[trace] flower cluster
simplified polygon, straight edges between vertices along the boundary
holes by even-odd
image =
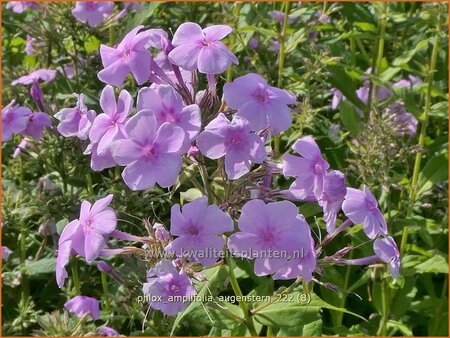
[[[330,169],[330,165],[322,155],[319,146],[310,135],[295,141],[291,148],[300,156],[287,154],[281,160],[270,149],[271,135],[279,135],[289,128],[293,121],[290,106],[295,100],[293,95],[282,89],[271,86],[262,76],[254,73],[244,75],[224,85],[222,101],[217,94],[217,76],[239,61],[221,40],[232,32],[231,26],[218,25],[202,28],[194,23],[185,23],[179,26],[171,40],[165,31],[139,26],[129,32],[117,46],[100,46],[103,68],[97,77],[106,84],[98,100],[103,113],[97,114],[86,107],[83,94],[79,94],[76,108],[64,108],[55,116],[60,122],[57,129],[64,136],[90,140],[84,154],[91,154],[91,168],[98,171],[121,165],[123,182],[132,190],[151,190],[157,184],[163,188],[173,187],[178,180],[185,161],[197,167],[204,182],[203,196],[183,204],[172,205],[168,232],[163,224],[155,224],[146,239],[116,230],[117,218],[111,206],[112,194],[92,204],[83,200],[79,218],[70,222],[62,232],[59,242],[56,275],[60,288],[67,277],[66,267],[71,255],[78,255],[91,262],[104,255],[138,252],[149,254],[156,248],[161,248],[165,254],[150,265],[143,291],[151,307],[172,316],[188,307],[188,299],[196,293],[193,283],[198,271],[212,266],[229,254],[243,259],[254,260],[254,271],[257,276],[270,276],[274,279],[299,279],[310,282],[321,271],[321,264],[368,264],[381,261],[390,264],[392,276],[399,275],[399,254],[394,240],[388,236],[387,224],[375,198],[366,186],[362,191],[347,186],[343,172]],[[362,224],[364,233],[373,241],[375,255],[352,260],[343,258],[350,250],[339,251],[332,256],[320,257],[326,244],[352,224]],[[322,210],[328,234],[324,240],[314,239],[310,226],[294,202],[318,203]],[[271,189],[272,175],[281,174],[295,179],[287,192]],[[145,243],[142,248],[104,248],[111,236],[123,240]],[[80,307],[80,298],[65,306],[78,314],[88,312],[94,317],[99,313],[94,302]],[[241,187],[220,197],[207,183],[213,176],[225,185],[221,188]],[[116,100],[116,88],[133,79],[140,86],[135,103],[131,93],[121,88]],[[98,262],[98,268],[120,282],[120,278],[106,262]],[[207,88],[199,91],[200,74],[206,74]],[[336,89],[332,107],[337,107],[343,97]],[[214,174],[208,175],[209,160],[217,160]],[[340,211],[348,218],[341,222]],[[98,16],[91,18],[91,23],[99,21]],[[327,21],[321,14],[318,20]]]

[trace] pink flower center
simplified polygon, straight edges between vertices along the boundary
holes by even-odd
[[[128,49],[126,50],[122,53],[122,58],[125,58],[126,59],[130,57],[132,53],[132,51]]]
[[[372,211],[376,209],[377,209],[377,208],[376,204],[371,201],[366,199],[366,206],[368,210]]]
[[[273,241],[275,236],[271,230],[265,230],[262,234],[262,240],[267,243],[269,243]]]
[[[173,108],[168,107],[164,107],[163,110],[162,112],[161,110],[161,115],[162,115],[165,122],[171,122],[171,123],[179,121],[178,120],[178,119]]]
[[[86,4],[86,9],[91,10],[96,10],[97,8],[97,4],[94,2],[88,2],[84,3]]]
[[[173,283],[169,285],[168,290],[169,291],[173,293],[177,293],[181,290],[180,289],[179,285],[175,284],[177,283]]]
[[[192,236],[197,236],[199,234],[199,230],[197,226],[193,224],[191,224],[187,229],[187,233]]]
[[[202,40],[201,44],[203,47],[207,47],[212,45],[212,42],[209,41],[205,39],[203,40]]]
[[[270,103],[270,93],[263,84],[258,84],[257,88],[256,89],[253,93],[252,95],[256,100],[259,104],[264,105]]]
[[[144,156],[148,159],[150,159],[154,157],[156,153],[156,149],[152,146],[154,145],[146,145],[143,150]]]

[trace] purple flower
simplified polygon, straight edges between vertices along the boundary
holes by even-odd
[[[301,276],[306,282],[312,280],[312,275],[316,267],[316,258],[314,241],[311,235],[311,231],[307,223],[302,219],[303,221],[299,223],[301,227],[299,232],[306,238],[308,242],[307,247],[302,250],[300,257],[287,260],[286,265],[281,268],[273,275],[273,279],[282,279],[284,280],[297,278]]]
[[[286,266],[288,258],[294,258],[294,256],[308,251],[310,246],[308,234],[303,232],[308,226],[302,215],[298,215],[298,209],[293,203],[286,201],[276,202],[265,204],[262,200],[254,199],[246,203],[242,208],[241,215],[239,219],[239,227],[240,231],[230,236],[228,246],[232,254],[242,257],[249,258],[256,258],[254,269],[256,275],[260,276],[272,274],[282,269]]]
[[[356,92],[356,94],[360,101],[361,101],[365,104],[367,104],[369,96],[370,86],[370,81],[366,80],[364,83],[363,87],[360,87]],[[383,101],[387,99],[391,96],[392,92],[386,87],[382,86],[384,87],[379,87],[378,93],[378,97],[379,101]],[[375,87],[374,85],[372,92],[372,99],[376,98],[375,97]],[[372,71],[368,71],[369,75]]]
[[[296,179],[290,187],[289,190],[296,198],[303,199],[313,193],[317,200],[321,197],[323,191],[325,175],[329,165],[322,156],[319,148],[311,136],[307,136],[296,141],[292,147],[292,149],[299,153],[302,157],[286,154],[283,159],[283,173],[285,177],[292,176],[296,178]]]
[[[162,187],[169,187],[174,184],[181,170],[182,164],[181,149],[184,142],[185,132],[180,128],[170,123],[166,122],[159,126],[154,113],[150,110],[143,110],[139,112],[128,121],[125,127],[128,138],[116,141],[111,144],[111,151],[114,159],[118,165],[126,166],[122,174],[124,180],[128,187],[133,190],[143,190],[152,189],[157,182]]]
[[[27,126],[28,122],[28,116],[32,114],[32,111],[28,108],[16,105],[14,100],[2,109],[2,142],[9,141],[14,133],[20,133],[24,131]]]
[[[394,278],[399,276],[400,264],[400,254],[398,248],[394,240],[390,235],[385,237],[374,240],[374,249],[375,253],[380,260],[384,262],[389,264],[391,274]]]
[[[101,154],[99,154],[97,150],[98,148],[98,144],[96,144],[90,143],[87,147],[83,153],[85,155],[91,155],[91,169],[95,171],[101,171],[107,168],[115,167],[116,163],[113,158],[111,154],[111,151],[109,150]]]
[[[325,23],[331,23],[331,18],[327,15],[323,13],[319,10],[318,12],[317,10],[316,17],[320,22]]]
[[[30,8],[37,8],[39,7],[38,3],[34,2],[18,1],[8,1],[6,5],[6,9],[10,9],[14,12],[19,14]]]
[[[120,87],[123,83],[130,72],[138,83],[140,85],[149,80],[152,56],[149,50],[147,50],[147,45],[152,44],[151,40],[161,36],[158,30],[141,30],[145,27],[141,25],[131,30],[115,48],[104,45],[100,45],[100,53],[104,69],[98,73],[98,78],[105,83]]]
[[[18,145],[15,150],[12,157],[15,158],[16,158],[21,155],[22,151],[29,147],[32,147],[31,139],[24,137]]]
[[[238,110],[237,115],[243,117],[248,120],[253,131],[259,131],[269,126],[273,134],[279,134],[289,128],[292,121],[292,117],[288,105],[294,103],[294,97],[284,90],[274,87],[269,86],[264,78],[256,74],[251,73],[236,79],[233,82],[224,84],[224,99],[230,108]]]
[[[171,238],[170,234],[161,223],[155,223],[153,227],[154,231],[155,239],[158,241],[162,242],[166,242],[170,240]]]
[[[147,278],[147,283],[144,283],[143,288],[143,292],[145,296],[151,296],[149,304],[152,308],[159,310],[168,315],[174,315],[182,311],[187,308],[190,302],[186,301],[178,300],[173,297],[191,297],[195,295],[196,291],[187,275],[183,270],[178,271],[172,263],[166,259],[160,262],[153,268],[148,271]],[[155,300],[160,296],[161,300]]]
[[[404,88],[409,89],[414,85],[420,83],[422,83],[422,80],[418,77],[417,77],[410,74],[408,75],[408,79],[402,79],[398,81],[393,84],[393,87]]]
[[[117,331],[112,328],[105,326],[104,326],[97,329],[96,335],[103,336],[120,336],[120,335]]]
[[[199,136],[197,142],[197,146],[202,153],[209,158],[213,159],[217,159],[225,156],[225,170],[229,179],[234,180],[249,172],[253,163],[262,163],[266,157],[266,153],[263,142],[259,136],[251,132],[249,124],[247,120],[236,115],[231,122],[226,118],[224,114],[220,113],[217,117],[206,126],[204,131]]]
[[[39,69],[32,72],[27,75],[25,75],[11,82],[11,85],[14,86],[18,84],[29,85],[39,81],[47,82],[51,81],[55,78],[56,74],[56,70],[43,69]]]
[[[255,50],[259,47],[260,41],[259,42],[259,37],[254,37],[249,40],[248,44],[250,48]]]
[[[268,49],[271,51],[278,53],[280,49],[280,42],[278,40],[272,39],[270,41],[270,45]]]
[[[114,6],[114,2],[105,2],[101,1],[97,2],[91,1],[78,1],[72,11],[72,15],[79,21],[83,23],[87,23],[91,27],[97,27],[103,22],[105,18],[111,14]]]
[[[272,20],[277,21],[281,23],[284,23],[284,19],[285,15],[284,12],[276,10],[272,10],[274,11],[269,11],[268,13],[272,19]],[[299,17],[298,15],[288,15],[288,24],[291,24],[295,22]]]
[[[347,217],[355,224],[363,224],[365,233],[370,239],[374,239],[379,234],[387,235],[387,225],[383,215],[379,209],[377,201],[368,188],[364,186],[362,191],[352,188],[347,188],[347,192],[342,207],[342,209]]]
[[[85,296],[76,296],[71,299],[64,304],[64,306],[70,313],[74,313],[76,316],[80,318],[87,314],[87,315],[91,316],[94,320],[98,319],[100,316],[100,305],[97,299]]]
[[[185,142],[183,149],[186,153],[192,142],[199,132],[201,127],[201,114],[199,106],[195,104],[184,106],[183,99],[173,87],[168,85],[158,85],[156,89],[154,90],[150,88],[143,88],[138,92],[137,111],[140,111],[144,109],[149,109],[154,112],[158,125],[160,125],[165,122],[168,122],[183,129],[186,133]]]
[[[72,251],[85,258],[87,262],[91,262],[97,258],[105,245],[110,234],[115,230],[117,223],[117,218],[114,209],[108,207],[114,195],[111,194],[97,201],[92,205],[87,201],[82,202],[79,219],[74,220],[65,227],[60,237],[58,244],[58,252],[56,264],[56,277],[58,285],[61,288],[64,284],[67,274],[65,267],[68,263]]]
[[[109,147],[113,141],[124,138],[126,136],[125,129],[125,123],[133,107],[133,100],[130,94],[126,90],[122,90],[119,95],[117,104],[113,87],[108,84],[103,90],[100,99],[100,105],[104,113],[97,116],[94,120],[91,128],[89,132],[89,138],[91,142],[98,145],[96,151],[96,153],[100,156],[110,152]]]
[[[333,88],[330,90],[333,95],[331,108],[334,110],[337,109],[344,98],[344,97],[341,91],[336,88]]]
[[[85,141],[88,137],[90,129],[94,120],[96,116],[96,112],[88,109],[85,103],[85,98],[84,94],[77,95],[78,99],[75,108],[65,108],[60,111],[53,116],[60,121],[60,122],[57,128],[60,134],[66,137],[71,137],[75,136]]]
[[[12,250],[11,250],[7,247],[6,246],[2,246],[2,253],[1,251],[2,260],[5,260],[6,261],[12,252]]]
[[[324,180],[323,187],[323,191],[321,196],[318,202],[320,206],[322,206],[324,214],[324,219],[326,223],[327,231],[328,233],[332,233],[335,229],[337,215],[340,210],[345,197],[347,191],[345,182],[345,178],[344,174],[339,171],[331,171],[325,175]]]
[[[180,206],[176,203],[171,209],[171,223],[170,230],[171,234],[178,237],[167,245],[165,249],[168,252],[172,252],[179,256],[186,255],[189,260],[199,262],[205,266],[210,266],[217,261],[225,243],[224,238],[220,236],[226,232],[233,230],[233,223],[232,219],[215,205],[208,205],[208,199],[204,196],[184,205],[180,211]],[[217,256],[213,255],[217,252]]]
[[[417,130],[418,121],[413,114],[407,112],[404,106],[397,102],[395,102],[383,111],[383,116],[389,125],[391,125],[394,131],[396,131],[398,136],[402,136],[407,135],[411,137],[415,135]]]
[[[25,136],[29,136],[35,138],[33,139],[39,140],[43,135],[43,129],[52,125],[50,117],[45,113],[37,112],[32,114],[28,115],[28,122],[27,127],[23,130],[21,134]]]
[[[97,263],[97,267],[101,272],[110,273],[113,271],[112,267],[105,262],[103,261],[101,261]]]
[[[232,32],[232,27],[225,25],[214,25],[203,29],[196,23],[188,22],[180,25],[174,35],[172,43],[175,48],[168,55],[170,61],[186,70],[191,71],[198,69],[199,72],[207,74],[218,74],[223,72],[229,68],[232,63],[239,64],[238,60],[234,54],[220,41],[222,39]]]
[[[33,54],[35,50],[33,44],[36,40],[36,39],[31,36],[27,34],[27,38],[25,46],[25,51],[27,55],[33,55]]]

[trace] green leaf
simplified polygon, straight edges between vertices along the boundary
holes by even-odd
[[[84,47],[87,53],[90,54],[94,53],[98,51],[100,46],[100,40],[98,40],[95,36],[91,36],[85,40],[84,43]]]
[[[207,281],[201,283],[197,289],[197,296],[201,298],[205,298],[210,295],[210,292],[220,290],[223,283],[228,275],[227,268],[222,265],[216,267],[204,270],[203,273]],[[200,311],[200,315],[205,317],[209,320],[205,311],[205,310],[200,302],[194,301],[182,312],[178,314],[172,326],[171,335],[173,335],[175,331],[181,322],[186,318],[192,315],[196,312],[198,318]]]
[[[448,154],[443,154],[434,157],[430,159],[420,173],[418,179],[418,183],[417,197],[421,196],[424,193],[432,188],[434,184],[442,182],[448,180]]]
[[[430,110],[429,113],[430,117],[431,116],[448,119],[448,109],[449,109],[447,100],[442,102],[439,102],[433,105]]]
[[[393,329],[398,330],[401,334],[403,336],[412,336],[413,334],[410,328],[409,328],[404,324],[393,320],[389,320],[387,323],[387,328],[389,329]]]
[[[303,325],[316,321],[320,319],[320,310],[324,308],[331,310],[352,314],[353,315],[364,320],[364,318],[343,308],[337,307],[325,302],[316,295],[312,294],[310,302],[302,302],[303,293],[293,292],[287,301],[277,301],[259,311],[255,314],[255,318],[260,324],[277,327],[281,327]]]
[[[322,336],[322,329],[323,323],[321,319],[307,324],[303,326],[303,329],[302,336]]]
[[[359,114],[358,114],[352,104],[347,101],[342,101],[340,105],[340,110],[339,115],[342,122],[345,128],[348,129],[351,135],[355,136],[360,132],[361,128],[361,118]]]
[[[377,31],[377,29],[375,25],[367,22],[355,22],[354,25],[358,27],[362,30],[368,32],[376,33]]]
[[[286,41],[285,50],[286,53],[289,53],[296,49],[297,45],[302,42],[306,40],[305,31],[306,30],[302,28],[294,33],[295,34],[290,35],[288,40]]]
[[[128,21],[127,28],[123,31],[128,32],[137,26],[142,24],[151,16],[152,16],[161,3],[162,2],[147,2],[149,3],[144,3],[142,9],[140,9],[132,19]]]
[[[445,256],[440,254],[435,254],[430,258],[414,267],[415,270],[422,273],[441,273],[448,274],[448,257]]]
[[[195,188],[191,188],[184,192],[181,192],[180,195],[180,200],[181,204],[184,204],[186,202],[190,202],[204,195],[202,193],[199,189]]]
[[[40,275],[44,274],[53,273],[55,272],[56,260],[55,258],[44,258],[37,261],[26,261],[24,265],[27,274],[32,277],[40,277]]]
[[[414,56],[418,51],[424,48],[428,45],[428,39],[424,39],[417,44],[414,49],[410,50],[407,51],[398,57],[394,59],[395,60],[391,63],[395,66],[400,66],[404,64],[407,64]]]

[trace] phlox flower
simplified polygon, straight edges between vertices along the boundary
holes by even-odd
[[[238,60],[234,54],[220,41],[222,39],[232,32],[232,27],[225,25],[215,25],[202,29],[197,23],[188,22],[180,25],[174,35],[172,41],[174,48],[168,55],[170,61],[174,64],[188,71],[195,71],[197,68],[200,73],[211,74],[218,74],[223,72],[230,67],[232,63],[239,64]]]
[[[338,108],[343,99],[345,99],[342,93],[339,89],[335,88],[333,88],[329,91],[333,94],[331,108],[334,110]]]
[[[11,250],[7,247],[6,246],[2,246],[1,257],[2,255],[2,260],[5,260],[6,261],[12,252],[12,250]]]
[[[104,45],[100,45],[100,53],[104,69],[98,73],[98,77],[101,81],[118,87],[122,86],[128,74],[131,73],[139,85],[149,80],[152,56],[147,48],[154,43],[152,41],[160,37],[160,30],[142,30],[144,26],[140,25],[131,30],[115,48]]]
[[[114,2],[107,2],[101,1],[97,2],[93,1],[77,1],[72,11],[72,15],[79,21],[83,23],[87,23],[91,27],[97,27],[103,22],[105,18],[111,14],[114,6]]]
[[[33,137],[34,139],[39,140],[43,135],[43,129],[46,127],[51,127],[52,123],[50,118],[47,113],[39,112],[28,115],[28,121],[27,126],[21,133],[22,135],[27,136]]]
[[[36,40],[36,39],[31,36],[27,34],[27,38],[25,46],[25,51],[27,55],[33,55],[33,54],[35,50],[33,44]]]
[[[225,157],[225,170],[228,178],[233,180],[239,178],[250,171],[252,163],[262,163],[266,157],[266,153],[263,142],[259,136],[252,132],[248,121],[241,117],[235,116],[231,122],[226,118],[224,114],[220,113],[217,117],[206,126],[204,131],[198,136],[197,145],[200,151],[209,158],[214,159]]]
[[[18,13],[19,14],[30,8],[38,8],[39,6],[40,5],[36,2],[28,1],[10,1],[6,3],[6,9],[11,9],[14,13]]]
[[[168,122],[158,125],[154,112],[150,110],[141,110],[127,122],[125,128],[128,138],[116,141],[111,144],[111,150],[113,158],[118,165],[126,166],[122,174],[124,180],[128,187],[133,190],[143,190],[152,189],[157,182],[162,187],[169,187],[174,184],[181,170],[182,164],[181,149],[184,142],[185,132],[179,127]]]
[[[100,99],[100,105],[104,113],[98,115],[94,120],[91,128],[89,132],[89,138],[92,143],[97,145],[96,153],[99,155],[103,155],[110,151],[109,148],[110,144],[114,141],[125,137],[125,123],[133,107],[133,100],[130,94],[126,90],[122,90],[119,95],[117,103],[116,101],[113,86],[107,85],[102,91]]]
[[[44,69],[38,69],[11,82],[11,85],[14,86],[18,84],[27,85],[33,84],[35,82],[44,81],[42,82],[47,82],[51,81],[55,78],[56,74],[56,70]]]
[[[378,204],[375,198],[368,188],[364,185],[363,191],[352,188],[347,188],[347,192],[342,207],[342,209],[347,217],[355,224],[363,224],[365,233],[370,239],[374,239],[378,234],[387,235],[387,225],[383,215],[379,209]]]
[[[344,174],[339,171],[334,170],[326,174],[324,178],[323,189],[322,194],[318,202],[320,206],[322,206],[324,214],[324,219],[326,223],[327,232],[331,233],[335,230],[335,226],[338,212],[340,211],[343,202],[347,191],[345,182],[345,178]]]
[[[256,74],[251,73],[240,77],[231,82],[224,85],[224,99],[230,108],[238,110],[237,115],[243,117],[248,120],[253,131],[258,131],[270,127],[272,133],[276,135],[289,128],[292,122],[292,117],[288,105],[294,103],[294,97],[284,90],[274,87],[269,86],[264,78]]]
[[[226,214],[215,205],[209,205],[206,196],[204,196],[186,204],[180,209],[180,205],[176,204],[171,207],[171,220],[170,233],[178,237],[167,245],[165,249],[168,252],[172,252],[180,256],[184,253],[188,255],[186,258],[194,262],[199,262],[205,266],[210,266],[218,260],[219,256],[214,257],[210,254],[216,252],[218,255],[222,250],[226,241],[221,236],[224,232],[233,231],[233,222],[230,216]]]
[[[302,216],[298,218],[302,221],[298,223],[300,226],[299,233],[306,238],[307,242],[308,242],[306,246],[299,255],[300,257],[293,258],[288,260],[285,265],[278,270],[272,277],[274,279],[283,279],[283,280],[296,278],[301,277],[306,281],[312,280],[312,276],[314,271],[316,267],[316,257],[314,241],[311,235],[311,231],[308,224]]]
[[[29,147],[32,147],[33,145],[30,138],[24,137],[15,149],[12,157],[15,158],[16,158],[21,155],[22,151]]]
[[[164,260],[148,271],[147,278],[147,283],[144,283],[143,288],[143,292],[145,296],[151,296],[149,304],[152,308],[159,310],[168,315],[174,315],[182,311],[188,307],[189,302],[184,302],[179,300],[169,299],[169,297],[191,297],[195,295],[196,291],[184,270],[178,271],[172,263],[168,260]],[[161,300],[156,299],[161,296]]]
[[[375,253],[380,260],[384,262],[389,264],[391,274],[394,278],[399,276],[400,264],[400,254],[397,245],[394,240],[391,236],[387,236],[382,238],[376,239],[374,242],[374,249]]]
[[[242,208],[241,214],[238,224],[240,231],[230,236],[228,246],[232,254],[246,258],[255,258],[254,270],[256,275],[260,276],[273,274],[286,266],[288,258],[295,258],[294,255],[301,256],[301,252],[306,253],[310,247],[310,242],[308,238],[307,233],[303,233],[306,222],[302,216],[298,214],[298,209],[292,202],[286,201],[274,202],[266,204],[261,200],[253,199],[246,203]]]
[[[103,336],[120,336],[120,335],[115,329],[105,326],[104,326],[97,329],[96,335]]]
[[[60,121],[57,128],[60,134],[66,137],[71,137],[75,136],[85,141],[88,137],[90,129],[94,120],[96,116],[96,112],[92,110],[89,110],[85,103],[85,98],[84,94],[77,95],[78,99],[75,108],[64,108],[53,116]]]
[[[107,151],[101,154],[99,154],[97,150],[98,148],[98,144],[90,143],[84,151],[82,155],[90,155],[91,157],[90,165],[92,170],[97,171],[101,171],[105,169],[115,167],[116,163],[113,158],[110,150]]]
[[[56,264],[56,277],[58,285],[61,288],[64,284],[67,274],[65,267],[68,263],[70,256],[73,252],[85,258],[87,262],[91,262],[97,258],[105,245],[110,234],[115,230],[117,223],[117,219],[115,211],[108,205],[112,202],[113,195],[111,194],[99,200],[92,205],[87,201],[82,201],[79,219],[73,220],[66,226],[61,234],[58,244],[58,252]]]
[[[305,199],[308,195],[313,194],[318,201],[322,195],[324,184],[324,178],[329,165],[322,156],[318,146],[311,136],[307,136],[297,140],[291,148],[303,157],[295,156],[287,153],[283,158],[283,173],[285,177],[293,176],[297,179],[292,184],[289,189],[292,194],[297,198],[301,199]]]
[[[158,85],[156,89],[147,88],[143,88],[138,92],[137,107],[137,111],[140,111],[144,109],[149,109],[154,112],[158,125],[160,125],[165,122],[168,122],[181,128],[185,131],[186,135],[185,139],[185,143],[183,147],[184,153],[188,150],[192,142],[199,132],[201,125],[201,114],[199,106],[196,104],[185,106],[182,98],[172,86],[168,85]]]
[[[422,79],[413,75],[409,74],[408,77],[408,79],[402,79],[396,82],[391,86],[395,87],[409,89],[414,85],[420,83],[422,83]]]
[[[75,296],[65,303],[64,306],[70,313],[74,313],[76,316],[80,318],[87,314],[95,320],[100,317],[100,304],[98,300],[94,298],[85,296]]]
[[[365,104],[369,103],[368,102],[369,95],[370,89],[370,82],[371,81],[368,80],[364,81],[364,85],[356,91],[356,95],[359,99],[361,101]],[[379,87],[378,93],[378,97],[379,101],[383,101],[389,98],[392,94],[391,89],[390,91],[387,87],[381,86],[383,87]],[[372,99],[376,98],[375,97],[375,86],[372,91]],[[371,72],[368,71],[369,75]]]
[[[17,134],[23,132],[27,126],[28,122],[28,116],[32,114],[32,111],[28,108],[15,105],[15,101],[13,99],[7,106],[3,107],[1,114],[2,114],[2,142],[10,140],[13,134]]]

